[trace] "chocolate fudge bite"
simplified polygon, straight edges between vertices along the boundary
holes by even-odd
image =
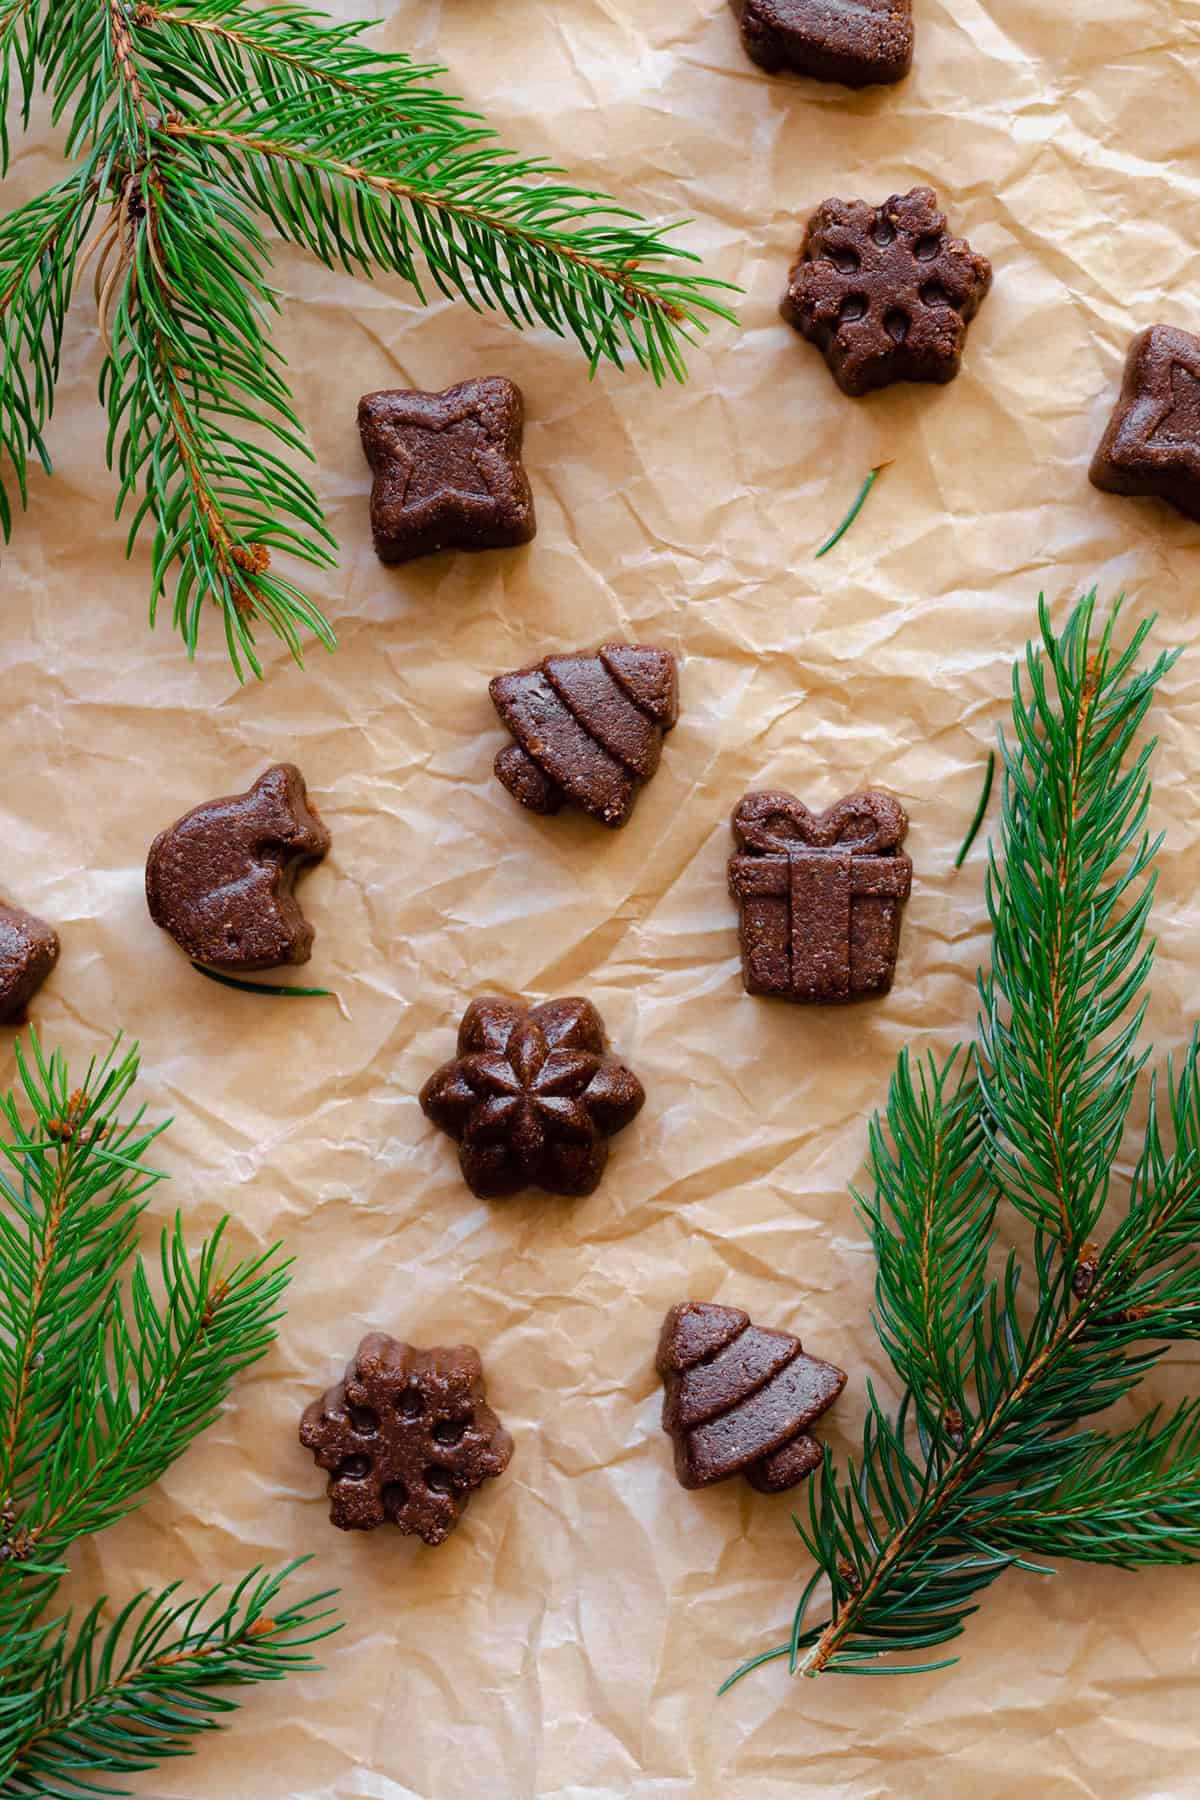
[[[782,315],[800,334],[822,350],[837,383],[847,395],[858,396],[901,380],[946,383],[959,373],[967,331],[992,283],[992,265],[962,239],[947,235],[947,221],[931,188],[918,187],[877,207],[862,201],[826,200],[811,219],[781,305]]]
[[[458,1524],[474,1491],[507,1469],[514,1442],[488,1405],[480,1354],[469,1346],[420,1350],[375,1331],[364,1337],[341,1382],[305,1408],[300,1427],[300,1442],[329,1475],[330,1521],[341,1530],[372,1530],[387,1522],[435,1547],[443,1543]]]
[[[1200,337],[1160,323],[1136,336],[1129,350],[1119,402],[1092,462],[1089,478],[1098,489],[1122,495],[1159,497],[1190,517],[1200,519]]]
[[[840,1003],[887,993],[893,982],[898,952],[901,910],[911,891],[912,863],[900,847],[908,827],[907,816],[894,798],[878,790],[865,790],[816,815],[791,793],[767,791],[745,795],[732,819],[736,851],[728,867],[730,891],[739,906],[739,937],[747,992],[809,1003]]]
[[[528,668],[494,678],[489,690],[498,715],[516,741],[498,752],[493,769],[497,777],[522,805],[539,814],[555,814],[569,799],[608,827],[619,827],[628,820],[639,792],[658,767],[664,736],[678,720],[678,684],[675,660],[669,652],[648,646],[608,643],[591,653],[551,656]]]
[[[456,1056],[426,1081],[419,1099],[426,1116],[458,1143],[461,1172],[471,1191],[481,1198],[508,1197],[531,1185],[562,1196],[582,1197],[596,1190],[608,1161],[609,1138],[625,1128],[643,1107],[646,1093],[636,1075],[609,1052],[603,1023],[594,1005],[582,998],[559,999],[531,1008],[522,1001],[483,997],[470,1004],[460,1026]]]
[[[0,903],[0,1024],[20,1023],[24,1018],[27,1005],[57,964],[60,952],[60,942],[56,932],[45,922],[21,908]]]
[[[302,869],[326,856],[332,839],[309,799],[303,776],[295,765],[281,764],[266,770],[246,793],[215,799],[196,807],[155,839],[146,864],[146,897],[153,921],[169,933],[192,960],[218,970],[253,971],[308,961],[315,933],[295,900],[294,885]]]
[[[896,83],[909,74],[913,56],[914,33],[911,0],[730,0],[747,55],[768,73],[785,70],[854,87]]]
[[[831,1406],[845,1386],[847,1375],[835,1366],[805,1354],[800,1340],[790,1333],[756,1327],[743,1310],[687,1300],[671,1309],[663,1324],[655,1365],[664,1385],[663,1429],[674,1441],[676,1477],[684,1488],[699,1488],[742,1474],[760,1491],[774,1494],[795,1486],[819,1466],[824,1451],[808,1428]]]
[[[397,564],[446,549],[478,550],[523,545],[534,538],[536,527],[533,498],[521,458],[524,416],[521,389],[501,376],[464,381],[440,393],[393,389],[365,395],[359,403],[358,422],[365,454],[374,476],[369,512],[375,549],[384,564]]]

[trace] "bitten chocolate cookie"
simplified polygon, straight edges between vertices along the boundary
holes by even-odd
[[[748,56],[769,73],[782,69],[855,87],[899,82],[908,73],[912,64],[914,35],[911,0],[730,0]]]
[[[474,1490],[507,1469],[514,1443],[488,1404],[479,1352],[467,1346],[421,1351],[378,1331],[364,1337],[341,1382],[305,1408],[300,1427],[300,1442],[329,1473],[330,1521],[342,1530],[371,1530],[388,1521],[406,1535],[419,1535],[429,1546],[441,1545],[457,1526]]]
[[[60,942],[56,932],[42,920],[22,909],[0,903],[0,1024],[18,1023],[23,1019],[27,1005],[57,964],[60,952]]]
[[[146,865],[146,892],[151,918],[171,935],[190,958],[218,970],[251,971],[308,961],[315,933],[296,902],[293,887],[300,870],[326,856],[331,835],[308,800],[304,778],[293,764],[281,764],[268,769],[246,793],[212,800],[192,810],[154,840]]]
[[[658,766],[664,736],[678,720],[678,686],[675,660],[669,652],[646,646],[608,643],[592,653],[550,656],[532,667],[496,677],[488,688],[496,711],[516,741],[499,752],[494,762],[495,775],[520,803],[538,814],[554,814],[569,800],[612,828],[626,823],[642,785],[652,777]]]
[[[1155,325],[1135,337],[1129,351],[1120,399],[1091,466],[1090,479],[1097,488],[1121,495],[1161,497],[1192,518],[1200,518],[1200,337],[1166,325]]]
[[[700,1488],[742,1473],[760,1492],[778,1493],[798,1484],[821,1463],[823,1449],[808,1429],[834,1402],[846,1384],[846,1373],[833,1365],[806,1355],[797,1336],[754,1326],[743,1310],[690,1301],[674,1306],[664,1320],[655,1365],[664,1383],[663,1428],[674,1440],[676,1476],[684,1488]]]
[[[863,201],[826,200],[810,221],[780,309],[786,321],[822,350],[839,387],[854,397],[901,380],[948,383],[960,370],[968,323],[975,317],[992,283],[992,265],[963,240],[946,235],[946,218],[932,189],[919,187],[876,208]]]
[[[529,1008],[524,1002],[485,997],[470,1004],[460,1026],[456,1057],[428,1079],[419,1096],[422,1109],[436,1125],[459,1143],[460,1166],[468,1186],[479,1198],[505,1198],[530,1185],[571,1198],[588,1195],[598,1186],[609,1156],[609,1138],[626,1127],[641,1109],[646,1096],[638,1077],[608,1051],[603,1023],[595,1007],[585,999],[566,997]]]
[[[364,451],[374,476],[369,512],[375,549],[382,562],[396,564],[445,549],[479,550],[522,545],[534,538],[536,527],[533,498],[521,458],[524,413],[520,388],[502,376],[468,380],[439,393],[395,389],[367,395],[359,402],[358,420]]]
[[[747,793],[731,820],[738,852],[729,861],[729,886],[740,910],[740,941],[747,992],[805,1002],[840,1002],[885,993],[893,982],[898,951],[901,909],[911,890],[912,863],[900,847],[908,827],[907,815],[891,796],[873,789],[843,799],[818,816],[787,792]]]

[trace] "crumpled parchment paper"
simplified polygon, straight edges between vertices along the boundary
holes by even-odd
[[[1159,641],[1192,641],[1200,531],[1159,505],[1099,496],[1085,479],[1133,331],[1158,319],[1198,329],[1197,0],[1104,0],[1065,9],[1022,0],[919,0],[917,70],[903,87],[863,94],[764,76],[747,63],[721,0],[332,1],[338,18],[380,14],[380,41],[436,62],[506,137],[661,217],[692,216],[686,240],[746,292],[742,331],[716,330],[679,391],[605,369],[591,385],[575,349],[442,301],[421,312],[398,283],[363,284],[282,251],[280,333],[343,559],[315,588],[342,641],[301,673],[272,650],[265,684],[237,688],[212,621],[195,669],[166,629],[146,632],[147,555],[124,564],[94,394],[100,356],[89,296],[78,296],[50,442],[57,460],[4,560],[4,889],[61,927],[62,965],[35,1011],[40,1029],[82,1061],[119,1025],[141,1040],[150,1109],[174,1115],[150,1222],[181,1208],[195,1242],[229,1209],[244,1251],[282,1239],[299,1260],[280,1343],[138,1515],[75,1552],[81,1590],[115,1597],[177,1577],[195,1588],[308,1551],[311,1585],[340,1584],[347,1625],[315,1675],[250,1694],[232,1730],[135,1786],[164,1800],[555,1800],[913,1796],[1180,1797],[1196,1790],[1193,1708],[1200,1574],[1009,1574],[985,1597],[956,1671],[902,1680],[793,1682],[774,1664],[715,1705],[715,1686],[739,1660],[782,1639],[806,1569],[786,1498],[762,1498],[740,1483],[689,1495],[675,1485],[651,1362],[661,1313],[685,1295],[739,1304],[852,1372],[826,1433],[840,1452],[858,1439],[867,1376],[894,1392],[869,1325],[874,1265],[847,1191],[900,1046],[946,1046],[972,1027],[974,968],[986,951],[982,841],[959,876],[951,871],[1040,587],[1059,608],[1091,581],[1160,613]],[[743,995],[725,876],[730,811],[746,787],[783,784],[820,806],[867,781],[891,787],[911,812],[916,884],[891,1000],[851,1012],[793,1009]],[[595,1198],[476,1203],[415,1099],[471,996],[590,994],[650,1095]],[[322,1478],[294,1440],[301,1405],[330,1382],[369,1325],[423,1342],[475,1342],[517,1455],[440,1552],[386,1533],[344,1538],[327,1525]],[[828,194],[882,198],[926,181],[997,272],[955,384],[848,401],[775,309],[806,215]],[[203,982],[146,916],[141,869],[155,830],[281,758],[298,760],[334,836],[333,854],[302,888],[318,937],[311,972],[347,1004],[245,998]],[[382,569],[370,552],[354,399],[385,385],[439,386],[490,371],[523,385],[540,533],[529,550]],[[572,813],[544,822],[520,811],[489,774],[501,737],[485,689],[495,671],[622,633],[671,646],[682,658],[683,719],[628,829],[612,837]],[[1158,701],[1155,823],[1164,828],[1153,1029],[1163,1050],[1183,1043],[1196,1007],[1200,655],[1188,655]],[[53,178],[58,146],[40,114],[5,190],[22,198]],[[822,563],[812,557],[874,463],[893,460],[851,534]],[[1186,1391],[1196,1358],[1179,1355],[1153,1392]]]

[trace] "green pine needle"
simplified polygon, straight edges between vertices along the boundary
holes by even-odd
[[[332,628],[278,564],[281,557],[329,568],[336,555],[315,491],[296,466],[311,456],[270,337],[276,301],[262,222],[331,266],[363,275],[398,274],[425,300],[427,288],[577,340],[589,364],[637,362],[656,380],[685,377],[683,350],[716,320],[732,320],[721,283],[704,277],[674,236],[543,162],[502,149],[479,119],[435,84],[441,73],[365,43],[366,22],[338,26],[316,11],[286,3],[261,12],[243,0],[0,0],[0,96],[24,112],[40,82],[80,166],[66,181],[0,224],[0,453],[12,467],[7,488],[0,470],[0,530],[10,535],[14,499],[25,504],[29,457],[43,461],[66,307],[83,262],[94,268],[97,307],[107,349],[100,382],[120,508],[130,507],[129,551],[146,527],[152,539],[151,622],[165,601],[190,656],[215,605],[236,672],[261,674],[255,634],[264,625],[300,660],[307,638],[333,648]],[[0,124],[0,169],[10,150]]]
[[[966,835],[954,862],[955,869],[961,869],[974,843],[987,812],[994,783],[996,763],[996,751],[989,750],[983,785],[977,807]]]
[[[193,1734],[212,1727],[234,1704],[215,1689],[279,1677],[310,1662],[306,1647],[333,1629],[324,1593],[296,1604],[275,1604],[288,1570],[245,1577],[228,1602],[178,1600],[175,1588],[136,1599],[105,1627],[102,1602],[73,1630],[69,1618],[51,1613],[74,1542],[120,1519],[220,1412],[236,1374],[263,1355],[273,1341],[288,1270],[275,1251],[235,1264],[223,1248],[224,1224],[191,1256],[179,1220],[164,1235],[153,1275],[133,1249],[144,1198],[161,1177],[145,1160],[161,1129],[123,1110],[138,1071],[137,1051],[122,1052],[118,1043],[73,1086],[61,1054],[46,1055],[35,1036],[15,1049],[20,1086],[0,1103],[0,1797],[114,1793],[104,1776],[143,1769],[188,1750]]]
[[[869,472],[848,512],[833,533],[828,537],[815,554],[815,560],[820,560],[834,548],[848,532],[859,516],[879,476],[891,464],[885,463],[876,466]]]
[[[250,982],[209,969],[197,962],[192,962],[193,969],[210,981],[238,991],[261,994],[277,997],[335,997],[332,990],[314,987],[302,987],[283,984]]]
[[[1038,642],[1014,672],[1011,740],[1003,734],[1001,840],[989,857],[987,898],[993,933],[992,969],[980,975],[977,1045],[943,1060],[902,1055],[868,1147],[871,1191],[858,1202],[878,1260],[874,1322],[903,1394],[893,1410],[870,1388],[861,1451],[840,1474],[828,1451],[797,1527],[814,1562],[787,1641],[751,1658],[730,1681],[775,1658],[806,1674],[934,1671],[948,1662],[923,1654],[957,1640],[986,1589],[1009,1568],[1044,1572],[1048,1557],[1125,1567],[1191,1563],[1200,1553],[1200,1403],[1193,1399],[1122,1430],[1090,1422],[1140,1383],[1172,1340],[1200,1337],[1200,1036],[1152,1088],[1133,1181],[1118,1178],[1131,1107],[1149,1052],[1138,1046],[1153,948],[1146,937],[1158,842],[1147,833],[1151,744],[1138,741],[1156,689],[1176,658],[1139,662],[1151,625],[1142,624],[1118,647],[1119,603],[1101,625],[1090,594],[1056,634],[1043,601]],[[1031,1244],[1027,1265],[1005,1241],[1016,1213]],[[811,1624],[808,1606],[819,1587],[829,1599]]]

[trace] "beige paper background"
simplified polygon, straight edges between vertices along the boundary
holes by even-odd
[[[1185,1797],[1199,1792],[1193,1722],[1200,1574],[1008,1576],[985,1599],[955,1672],[903,1681],[793,1683],[774,1665],[714,1705],[719,1679],[784,1634],[805,1568],[785,1499],[675,1486],[650,1363],[662,1311],[685,1294],[740,1304],[853,1371],[827,1435],[841,1452],[858,1436],[868,1373],[892,1391],[868,1322],[874,1264],[846,1192],[901,1044],[946,1045],[971,1027],[975,963],[986,953],[980,845],[959,877],[950,871],[1040,585],[1059,606],[1091,580],[1160,611],[1162,642],[1192,643],[1200,532],[1162,507],[1098,496],[1085,479],[1132,331],[1159,318],[1200,330],[1199,0],[1110,0],[1051,10],[1033,0],[920,0],[917,71],[901,89],[859,96],[755,72],[719,0],[411,0],[389,7],[334,0],[337,17],[382,15],[379,41],[437,61],[512,144],[553,157],[656,216],[693,216],[687,241],[746,292],[743,331],[716,330],[680,391],[605,370],[591,386],[574,349],[442,302],[421,313],[398,284],[363,285],[281,253],[281,335],[343,560],[314,590],[342,639],[301,673],[271,651],[265,684],[236,687],[212,621],[196,667],[145,625],[146,558],[124,565],[94,395],[100,353],[87,299],[77,303],[51,439],[56,459],[4,561],[3,886],[61,927],[64,958],[35,1012],[44,1035],[84,1059],[118,1023],[142,1041],[148,1105],[174,1115],[152,1218],[181,1206],[195,1241],[228,1209],[245,1250],[282,1238],[299,1261],[278,1348],[238,1389],[228,1413],[127,1523],[76,1553],[82,1580],[118,1597],[175,1576],[197,1586],[310,1551],[313,1583],[341,1585],[348,1625],[316,1675],[251,1694],[233,1730],[136,1787],[169,1800],[485,1800],[817,1796]],[[724,876],[730,809],[748,785],[785,784],[820,805],[869,780],[889,785],[910,808],[916,877],[897,988],[887,1004],[845,1013],[792,1010],[743,995]],[[594,1199],[477,1204],[415,1102],[471,995],[589,993],[650,1094]],[[294,1441],[297,1415],[369,1327],[483,1347],[494,1401],[518,1440],[514,1463],[437,1555],[393,1536],[341,1537],[326,1525],[321,1479]],[[829,192],[880,198],[927,180],[998,274],[955,385],[848,401],[774,310],[806,214]],[[281,757],[297,759],[334,834],[334,853],[302,890],[318,936],[312,975],[337,987],[349,1007],[246,999],[201,982],[145,915],[141,864],[155,829]],[[353,403],[359,391],[494,371],[523,385],[540,536],[529,550],[382,570],[370,553]],[[683,657],[684,718],[627,831],[522,815],[489,775],[498,736],[487,677],[534,656],[624,633],[669,645]],[[1200,655],[1188,656],[1158,705],[1157,820],[1164,828],[1154,1029],[1163,1048],[1183,1042],[1196,1008]],[[811,557],[873,463],[894,459],[854,532],[822,563]],[[40,125],[19,154],[5,197],[32,194],[58,165]]]

